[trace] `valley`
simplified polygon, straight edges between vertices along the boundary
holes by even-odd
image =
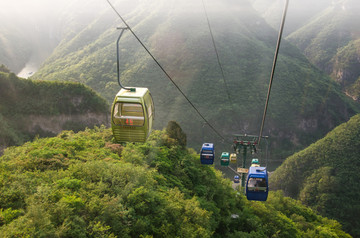
[[[359,5],[357,0],[320,0],[315,3],[311,0],[291,0],[263,133],[270,138],[258,146],[258,153],[249,155],[247,167],[255,156],[271,171],[269,200],[263,203],[247,201],[235,185],[225,178],[234,178],[234,172],[220,165],[218,158],[222,151],[233,152],[233,134],[258,134],[265,101],[282,9],[284,1],[246,0],[177,1],[167,0],[112,0],[113,4],[170,77],[166,76],[128,29],[120,40],[120,78],[124,86],[148,87],[155,102],[154,130],[146,144],[115,144],[110,130],[110,106],[119,88],[116,71],[116,42],[122,22],[105,1],[88,0],[85,8],[83,0],[65,2],[34,4],[34,11],[7,11],[1,15],[0,40],[0,148],[3,154],[0,159],[0,233],[12,236],[76,236],[133,237],[143,235],[162,237],[188,237],[192,234],[202,237],[267,237],[279,235],[283,237],[359,237],[359,210],[358,193],[342,183],[349,181],[359,187],[360,176],[355,172],[359,165],[360,62]],[[214,167],[205,167],[199,164],[198,153],[203,142],[213,142],[216,148],[216,162]],[[185,138],[185,145],[167,131],[166,126],[170,121],[177,121]],[[194,106],[189,103],[174,85],[172,79]],[[206,118],[207,122],[200,118],[194,107]],[[350,163],[355,171],[346,171]],[[31,229],[41,223],[37,232]]]

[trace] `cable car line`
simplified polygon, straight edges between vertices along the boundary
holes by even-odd
[[[156,59],[144,44],[138,37],[135,33],[127,23],[122,17],[116,9],[111,3],[110,0],[107,0],[107,1],[111,7],[126,26],[137,40],[147,52],[155,62],[168,78],[174,85],[178,90],[184,97],[197,113],[209,126],[222,140],[225,140],[225,138],[214,128],[200,112],[190,100],[179,87],[171,77],[165,70],[162,66]]]
[[[237,175],[241,176],[242,175],[235,170],[229,166],[227,167],[231,170]]]
[[[212,30],[211,25],[209,19],[204,1],[205,0],[202,0],[202,2],[205,14],[207,21],[208,26],[212,41],[216,55],[217,60],[225,86],[225,91],[228,97],[229,102],[231,105],[232,110],[235,116],[235,111],[233,102],[231,99],[229,91],[229,87],[228,87],[224,72],[220,59],[216,45]],[[236,119],[236,122],[238,126],[239,129],[240,127],[240,125],[238,121]]]
[[[280,27],[280,31],[279,31],[277,43],[274,57],[272,69],[270,79],[267,96],[265,104],[264,112],[263,114],[261,126],[258,139],[258,143],[259,145],[262,137],[262,135],[267,111],[270,95],[272,84],[276,66],[278,54],[280,46],[282,36],[285,20],[288,7],[289,0],[286,0],[281,22]]]

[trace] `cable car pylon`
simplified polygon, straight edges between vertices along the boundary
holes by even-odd
[[[246,164],[247,153],[248,149],[256,153],[256,146],[260,144],[262,138],[265,138],[262,135],[265,122],[272,84],[276,66],[280,45],[285,21],[289,0],[285,0],[285,4],[279,31],[276,48],[274,56],[269,85],[260,129],[259,136],[245,135],[235,135],[234,144],[234,150],[238,155],[242,149],[243,155],[243,162],[241,168],[237,168],[237,172],[241,174],[241,189],[246,191],[245,192],[248,200],[266,201],[268,193],[268,175],[266,167],[251,166],[249,170],[245,168]],[[245,187],[245,176],[246,172],[248,174]]]

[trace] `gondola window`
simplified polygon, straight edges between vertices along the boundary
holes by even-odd
[[[266,180],[263,178],[249,178],[248,185],[248,190],[251,191],[261,191],[266,192],[267,188]]]
[[[143,109],[141,104],[137,103],[116,103],[115,107],[114,108],[114,123],[117,124],[125,126],[127,125],[132,126],[143,126],[144,124],[144,114]]]

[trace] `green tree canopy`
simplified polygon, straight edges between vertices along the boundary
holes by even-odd
[[[38,138],[19,147],[8,148],[0,159],[0,234],[4,237],[275,237],[349,237],[337,222],[319,216],[293,199],[286,198],[279,192],[270,194],[268,201],[264,203],[247,201],[245,197],[230,186],[231,181],[223,178],[222,174],[212,167],[202,165],[197,153],[176,143],[168,144],[165,138],[170,138],[165,131],[153,131],[146,143],[121,145],[113,143],[111,130],[100,127],[79,132],[65,131],[53,138]]]

